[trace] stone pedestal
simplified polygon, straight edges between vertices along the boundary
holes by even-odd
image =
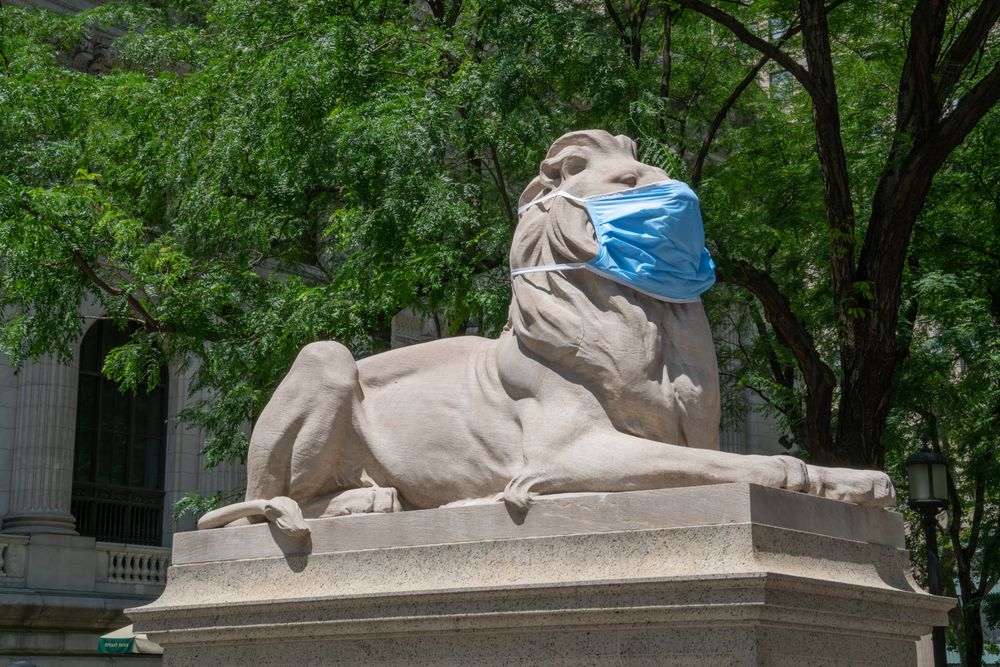
[[[165,665],[307,664],[312,665],[661,665],[914,666],[917,640],[934,624],[943,624],[953,600],[926,595],[908,577],[900,515],[742,483],[669,490],[540,498],[525,517],[512,517],[501,504],[311,521],[312,538],[297,544],[266,524],[175,535],[173,561],[164,595],[151,605],[127,611],[137,628],[165,648]]]

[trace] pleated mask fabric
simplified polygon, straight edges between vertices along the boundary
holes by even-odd
[[[582,198],[560,190],[549,193],[519,208],[519,214],[535,205],[558,196],[584,203],[594,227],[598,246],[597,256],[586,262],[515,268],[511,272],[512,277],[532,272],[585,269],[663,301],[683,303],[700,301],[700,295],[715,283],[715,265],[704,243],[704,230],[697,195],[684,183],[673,179],[622,191]]]

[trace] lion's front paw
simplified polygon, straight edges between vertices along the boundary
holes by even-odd
[[[871,470],[859,470],[840,468],[830,468],[818,466],[809,466],[810,494],[872,507],[885,507],[893,505],[896,500],[895,490],[889,477],[883,472]]]
[[[810,481],[809,466],[799,459],[792,456],[780,455],[771,457],[781,466],[784,479],[783,485],[780,487],[787,490],[799,492],[807,492],[810,487]]]
[[[766,456],[762,455],[747,455],[747,481],[769,487],[799,492],[805,492],[809,490],[810,480],[808,466],[801,460],[791,456],[783,455]]]

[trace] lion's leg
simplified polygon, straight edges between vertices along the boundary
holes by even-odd
[[[366,513],[389,513],[402,511],[402,507],[397,489],[391,487],[369,486],[341,491],[325,496],[314,499],[304,504],[302,508],[303,515],[310,518],[324,518]]]
[[[524,510],[530,502],[530,494],[593,491],[622,491],[666,488],[732,482],[748,482],[776,488],[807,492],[811,490],[808,466],[799,460],[789,456],[753,456],[698,449],[655,442],[613,431],[589,435],[527,463],[526,468],[509,483],[504,494],[507,503]],[[867,488],[860,487],[844,494],[840,499],[867,505],[884,506],[893,501],[881,481],[873,478]]]
[[[360,402],[360,390],[357,367],[349,349],[337,343],[327,341],[309,344],[301,350],[292,367],[275,392],[254,426],[247,462],[248,473],[247,500],[288,496],[301,502],[344,488],[360,485],[361,468],[364,464],[363,447],[354,426]]]

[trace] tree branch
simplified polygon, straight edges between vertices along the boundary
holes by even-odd
[[[725,100],[711,122],[696,157],[691,176],[691,187],[695,189],[699,187],[705,162],[715,137],[726,117],[731,109],[749,86],[756,78],[763,67],[770,61],[770,57],[765,55],[761,57]]]
[[[495,145],[491,144],[489,147],[491,160],[494,164],[495,170],[494,178],[497,186],[500,191],[507,215],[508,219],[512,224],[516,224],[517,216],[513,208],[506,185],[501,165]]]
[[[934,175],[946,159],[983,117],[1000,99],[1000,61],[991,71],[971,89],[928,137],[911,146],[906,155],[889,161],[875,192],[871,219],[859,262],[860,273],[865,279],[872,280],[876,290],[883,285],[898,291],[898,282],[895,277],[901,268],[911,230],[924,203]],[[882,299],[886,311],[896,312],[896,305],[891,293]],[[908,145],[909,141],[904,137],[896,140],[901,145]]]
[[[754,267],[744,260],[738,260],[730,263],[733,269],[733,282],[749,290],[763,304],[767,320],[788,343],[805,375],[818,378],[823,375],[833,385],[833,373],[821,358],[815,346],[812,336],[791,309],[791,304],[781,291],[778,285],[769,274]]]
[[[973,57],[983,44],[1000,16],[1000,3],[995,0],[984,0],[973,14],[962,31],[952,43],[940,61],[937,68],[938,79],[935,88],[935,94],[939,102],[947,94],[959,79],[962,73]]]
[[[662,7],[663,19],[663,33],[661,53],[662,62],[660,86],[659,87],[659,95],[662,99],[669,97],[671,73],[672,67],[671,44],[673,12],[666,7]]]
[[[946,483],[952,511],[948,523],[948,531],[952,543],[952,547],[960,577],[969,572],[969,563],[961,543],[961,531],[963,508],[960,497],[951,475],[948,475]],[[937,432],[936,416],[930,415],[933,426],[933,450],[940,453],[941,448]]]
[[[971,561],[975,557],[978,546],[985,503],[985,480],[980,471],[975,476],[975,483],[973,513],[972,520],[970,526],[968,542],[966,546],[963,550],[967,560]]]
[[[997,62],[989,73],[982,79],[964,96],[960,99],[955,107],[942,121],[929,148],[934,152],[943,152],[937,164],[944,161],[947,155],[964,140],[965,136],[973,129],[987,112],[1000,100],[1000,62]]]
[[[120,288],[113,287],[100,277],[78,249],[72,248],[70,250],[74,262],[89,280],[102,290],[113,296],[124,296],[128,304],[141,318],[148,330],[161,332],[174,332],[174,327],[160,323],[145,307],[138,298]]]
[[[817,351],[813,338],[803,323],[793,312],[790,303],[771,276],[743,260],[728,261],[719,253],[719,264],[731,269],[732,282],[749,290],[763,306],[766,318],[782,341],[794,355],[806,385],[807,394],[804,427],[806,438],[805,446],[819,463],[837,460],[832,446],[831,416],[832,400],[836,377]]]
[[[874,297],[871,303],[871,321],[882,327],[884,331],[864,333],[860,335],[881,337],[885,331],[894,330],[899,301],[899,279],[914,224],[923,207],[934,176],[945,160],[984,116],[1000,99],[1000,61],[956,105],[942,121],[921,119],[921,126],[933,128],[927,133],[898,134],[874,195],[870,222],[859,260],[858,277],[872,282]]]
[[[769,55],[763,55],[740,82],[730,95],[725,100],[710,124],[696,158],[692,174],[692,187],[696,189],[700,183],[705,161],[710,151],[711,146],[717,133],[732,107],[771,59]],[[794,36],[801,30],[801,26],[793,23],[781,36],[774,46],[779,49],[787,40]],[[823,9],[828,13],[848,0],[835,0]]]
[[[800,0],[803,44],[808,70],[779,48],[757,36],[733,16],[700,0],[673,0],[680,5],[691,9],[730,29],[737,38],[782,66],[796,77],[811,97],[817,148],[824,189],[824,198],[832,240],[831,272],[837,316],[845,330],[849,332],[851,297],[853,292],[855,265],[855,216],[841,131],[836,85],[826,17],[828,9],[820,0]]]
[[[897,364],[909,357],[915,327],[920,307],[920,301],[916,294],[910,296],[903,315],[903,323],[898,333],[896,353]],[[908,264],[912,273],[919,269],[919,256],[911,253],[908,258]]]
[[[610,0],[604,0],[605,9],[615,25],[620,37],[624,43],[626,33],[624,25],[621,19]]]
[[[433,16],[437,22],[447,29],[453,28],[461,11],[462,0],[454,0],[447,12],[445,8],[444,0],[427,0]]]
[[[112,286],[101,277],[78,248],[72,243],[65,239],[66,231],[63,227],[54,221],[46,220],[44,216],[30,205],[25,205],[26,209],[37,219],[45,224],[58,236],[63,238],[67,245],[74,264],[79,268],[86,278],[103,291],[113,296],[124,296],[128,304],[142,319],[148,331],[169,332],[175,331],[174,327],[160,323],[134,295],[130,294],[121,288]]]
[[[825,8],[820,0],[800,0],[803,45],[812,83],[813,120],[819,163],[824,189],[824,200],[831,237],[831,252],[830,261],[834,303],[838,319],[846,332],[851,330],[846,326],[851,319],[850,308],[854,285],[855,259],[855,214],[851,195],[845,150],[841,134],[838,97]],[[849,347],[853,344],[849,337],[845,344]]]
[[[460,0],[455,0],[449,13],[446,19],[446,27],[450,28],[454,27],[460,14],[463,2]]]
[[[621,18],[615,10],[615,6],[611,4],[611,0],[604,0],[604,8],[608,13],[608,14],[614,22],[619,34],[624,36],[625,32],[625,24],[623,24]]]
[[[915,6],[910,19],[910,32],[906,58],[901,75],[897,109],[896,136],[890,155],[898,154],[906,146],[914,142],[922,143],[939,117],[941,106],[935,91],[934,76],[934,66],[938,57],[945,27],[947,12],[947,3],[936,0],[920,0]]]
[[[641,30],[647,14],[649,0],[641,0],[637,8],[633,6],[631,0],[624,0],[624,13],[627,24],[615,9],[611,0],[603,0],[606,11],[614,23],[627,55],[635,68],[640,65],[641,51]]]
[[[750,312],[751,318],[757,331],[757,338],[766,344],[765,355],[773,377],[776,383],[787,389],[792,389],[793,378],[788,378],[780,361],[772,346],[768,342],[768,337],[765,323],[755,308],[751,307]]]
[[[695,11],[728,28],[740,41],[770,58],[794,75],[812,97],[815,93],[815,87],[810,73],[793,58],[774,45],[760,38],[736,18],[729,14],[700,0],[674,0],[677,4]]]

